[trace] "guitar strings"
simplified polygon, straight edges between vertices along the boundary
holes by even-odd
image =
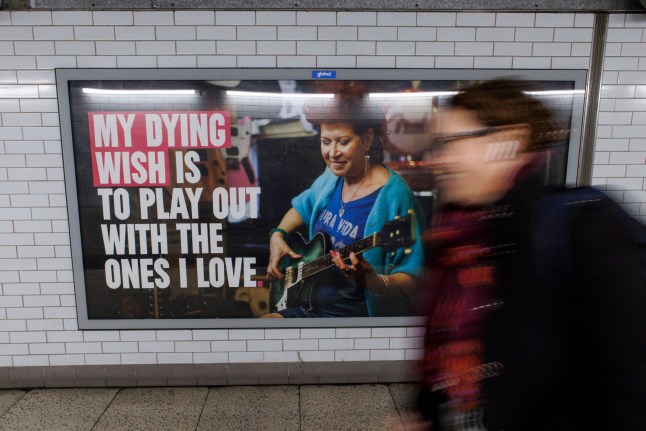
[[[325,268],[333,265],[332,258],[329,254],[327,254],[304,264],[303,277],[309,276]],[[341,250],[347,251],[347,255],[343,256],[346,253],[342,253],[343,258],[344,259],[348,257],[350,252],[359,250],[363,248],[365,243],[369,244],[372,243],[377,235],[377,233],[374,233],[345,248]]]
[[[341,254],[344,260],[348,257],[350,252],[365,251],[378,245],[375,240],[381,232],[376,232],[354,243],[341,249]],[[325,255],[304,264],[301,270],[302,272],[302,277],[308,277],[326,268],[334,265],[332,262],[332,257],[328,254]],[[370,246],[365,246],[366,243]]]

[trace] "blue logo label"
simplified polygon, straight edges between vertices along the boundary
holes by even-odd
[[[336,71],[330,70],[313,70],[312,73],[312,78],[315,79],[336,79]]]

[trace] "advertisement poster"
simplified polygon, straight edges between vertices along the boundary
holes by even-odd
[[[64,144],[68,193],[72,182],[71,231],[78,233],[79,247],[74,252],[80,327],[122,328],[133,327],[190,327],[257,326],[316,326],[332,317],[363,322],[415,316],[423,294],[424,249],[419,236],[431,218],[436,194],[428,167],[434,115],[468,80],[392,79],[343,79],[334,71],[304,71],[303,79],[88,79],[65,79],[66,93],[63,120],[69,114],[69,143]],[[301,218],[300,225],[284,239],[299,257],[283,256],[278,265],[283,277],[269,277],[270,234],[285,237],[284,229],[275,230],[294,207]],[[572,93],[575,81],[536,80],[539,91],[566,91],[552,101],[569,125],[578,108]],[[338,268],[328,249],[340,250],[344,265],[350,265],[349,252],[366,260],[374,271],[363,281]],[[560,146],[555,146],[551,182],[565,181],[569,135],[564,136]],[[367,193],[357,181],[347,194],[342,181],[363,180],[386,171],[386,182]],[[338,207],[328,205],[336,191],[342,194]],[[312,236],[323,225],[328,236]],[[352,207],[367,199],[363,212]],[[381,283],[378,289],[364,283]],[[408,278],[389,277],[404,273]]]

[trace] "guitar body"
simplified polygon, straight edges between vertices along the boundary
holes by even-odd
[[[290,235],[288,243],[294,252],[303,255],[298,259],[293,259],[288,255],[283,256],[279,261],[278,266],[279,270],[286,276],[280,280],[273,279],[270,284],[270,310],[277,311],[293,306],[300,303],[302,299],[309,297],[309,287],[305,278],[299,275],[299,268],[303,265],[311,262],[327,254],[331,248],[331,242],[328,235],[318,232],[309,243],[298,233]]]
[[[290,235],[288,242],[292,250],[303,256],[298,259],[292,259],[288,254],[279,259],[278,268],[284,277],[280,280],[272,280],[270,284],[270,311],[275,312],[304,303],[309,303],[310,293],[312,284],[309,279],[322,271],[335,265],[333,260],[329,253],[332,248],[332,242],[327,234],[318,232],[310,242],[306,242],[300,234]],[[337,250],[342,259],[348,259],[352,252],[358,254],[373,247],[382,247],[385,251],[409,246],[415,242],[415,223],[412,211],[406,216],[396,218],[387,222],[380,231],[367,236],[350,245]]]

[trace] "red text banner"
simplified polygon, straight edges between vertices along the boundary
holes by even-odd
[[[229,148],[231,143],[230,115],[228,111],[131,111],[89,112],[88,117],[93,173],[93,183],[94,187],[129,186],[166,186],[170,184],[169,160],[168,150],[210,149]]]

